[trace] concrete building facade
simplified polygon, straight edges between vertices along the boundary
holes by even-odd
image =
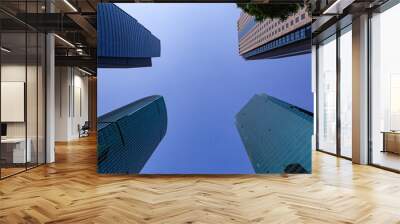
[[[311,50],[309,45],[311,40],[311,27],[310,29],[311,18],[305,9],[301,9],[296,13],[288,17],[286,20],[282,21],[279,19],[266,19],[262,21],[256,21],[254,17],[246,13],[242,12],[237,23],[238,28],[239,54],[243,56],[246,59],[274,58],[300,54],[309,53]]]

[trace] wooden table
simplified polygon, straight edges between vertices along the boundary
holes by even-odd
[[[6,139],[1,139],[2,151],[2,157],[1,159],[5,160],[6,163],[19,164],[29,162],[31,162],[31,148],[32,142],[30,138],[24,139],[26,138],[4,138]]]

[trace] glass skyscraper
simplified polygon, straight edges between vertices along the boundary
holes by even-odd
[[[236,116],[236,125],[252,165],[256,173],[311,173],[311,144],[313,129],[313,115],[309,112],[297,107],[265,94],[259,94],[252,97],[248,103],[244,106]]]
[[[98,42],[97,55],[98,67],[103,68],[123,68],[150,67],[152,64],[152,57],[160,57],[161,51],[161,47],[160,40],[134,18],[114,4],[110,3],[97,4],[97,12]]]
[[[139,173],[142,169],[165,135],[167,127],[167,113],[165,103],[162,96],[154,95],[139,100],[103,115],[98,118],[98,173]]]

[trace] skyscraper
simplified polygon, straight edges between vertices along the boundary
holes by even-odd
[[[313,130],[313,117],[311,113],[302,109],[265,94],[259,94],[252,97],[248,103],[244,106],[236,116],[236,126],[253,167],[256,173],[311,173],[311,142]]]
[[[98,49],[97,48],[98,62],[98,67],[113,68],[123,68],[144,67],[148,67],[152,65],[151,57],[159,57],[161,52],[160,45],[160,40],[155,36],[135,19],[117,6],[111,3],[103,3],[97,5]]]
[[[311,18],[308,14],[305,8],[300,10],[283,21],[279,19],[268,19],[258,22],[255,20],[254,16],[242,12],[237,23],[238,27],[239,54],[243,56],[246,60],[250,60],[268,58],[276,58],[307,53],[311,53]]]
[[[165,135],[167,127],[167,113],[165,103],[162,96],[153,95],[139,100],[103,115],[98,118],[98,173],[139,173]]]

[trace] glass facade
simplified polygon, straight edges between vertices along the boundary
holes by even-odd
[[[398,35],[400,31],[398,24],[400,20],[400,3],[381,13],[374,14],[371,19],[371,70],[370,85],[371,89],[370,100],[370,138],[371,142],[370,157],[371,163],[380,166],[396,170],[400,170],[400,65],[398,57],[398,52],[400,52],[400,47]]]
[[[0,75],[1,87],[1,104],[0,108],[1,112],[1,133],[0,156],[0,177],[3,178],[37,166],[45,162],[45,60],[46,56],[45,49],[46,40],[44,34],[35,29],[23,22],[25,16],[25,20],[28,13],[40,13],[45,11],[45,7],[44,1],[2,1],[0,4],[2,10],[0,12],[0,38],[1,52],[0,63],[1,71]],[[8,13],[6,9],[13,9],[13,13]]]

